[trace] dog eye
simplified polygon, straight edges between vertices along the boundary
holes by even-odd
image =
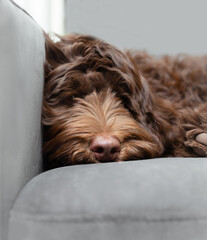
[[[131,101],[128,94],[124,94],[122,95],[117,95],[117,96],[121,101],[125,109],[127,109],[130,114],[131,114],[133,118],[137,120],[138,114],[134,109],[132,105]]]
[[[64,94],[62,94],[62,98],[59,99],[59,105],[65,106],[66,107],[70,107],[74,104],[75,100],[75,96],[71,95],[73,96],[64,96]]]
[[[130,89],[128,84],[124,82],[123,81],[120,85],[120,87],[121,87],[123,92],[131,93],[131,89]]]

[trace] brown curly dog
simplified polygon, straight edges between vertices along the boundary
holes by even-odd
[[[192,157],[201,156],[207,156],[207,56],[201,57],[186,56],[182,55],[174,57],[165,56],[160,58],[152,57],[143,52],[134,51],[122,52],[116,48],[94,37],[74,34],[61,37],[59,41],[55,43],[46,35],[46,48],[45,81],[42,118],[44,129],[44,157],[47,169],[65,165],[87,163],[95,163],[111,161],[121,161],[172,156]]]

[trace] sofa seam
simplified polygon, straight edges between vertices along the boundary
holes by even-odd
[[[118,215],[114,216],[110,215],[101,215],[97,216],[89,215],[84,215],[77,217],[72,218],[67,216],[58,218],[56,214],[54,219],[49,219],[47,218],[55,215],[45,215],[33,217],[32,215],[23,215],[16,212],[13,212],[10,216],[10,220],[17,219],[25,221],[38,222],[65,222],[78,223],[99,222],[129,222],[127,221],[134,222],[152,223],[171,222],[186,222],[205,221],[207,220],[207,216],[193,217],[175,217],[169,218],[171,217],[155,218],[146,217],[126,216],[122,216]]]

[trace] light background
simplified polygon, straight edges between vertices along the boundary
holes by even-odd
[[[63,0],[14,0],[17,4],[28,12],[36,21],[46,32],[54,32],[60,34],[64,34],[65,32],[64,25],[65,21],[64,10],[64,5],[65,1]]]
[[[127,48],[143,49],[154,54],[170,54],[185,53],[197,55],[205,54],[207,49],[207,32],[206,28],[207,22],[207,0],[15,0],[28,11],[47,32],[55,32],[61,34],[73,32],[91,34],[101,38],[108,42],[113,44],[122,49]]]

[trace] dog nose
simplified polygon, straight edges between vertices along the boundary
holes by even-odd
[[[94,137],[90,145],[90,149],[93,153],[97,161],[103,162],[116,161],[118,157],[121,147],[120,143],[118,139],[112,136],[104,135],[99,135]]]

